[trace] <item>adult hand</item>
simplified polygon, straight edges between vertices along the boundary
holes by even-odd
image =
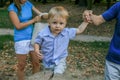
[[[41,21],[41,17],[39,16],[37,16],[33,18],[34,20],[34,22],[40,22]]]
[[[42,19],[48,19],[48,13],[42,13],[38,16],[41,16]]]

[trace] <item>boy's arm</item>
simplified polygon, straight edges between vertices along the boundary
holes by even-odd
[[[34,50],[38,58],[41,60],[43,57],[42,53],[41,53],[39,44],[35,43],[34,46]]]
[[[34,50],[35,52],[39,52],[40,47],[36,42],[34,45]]]
[[[76,34],[79,34],[83,32],[86,28],[89,23],[87,22],[82,22],[81,26],[80,24],[79,27],[78,26],[77,30]]]

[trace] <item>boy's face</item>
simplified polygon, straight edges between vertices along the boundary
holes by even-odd
[[[59,34],[65,27],[67,22],[66,19],[61,17],[56,16],[51,19],[49,19],[49,23],[50,29],[53,35],[55,35],[55,36]]]

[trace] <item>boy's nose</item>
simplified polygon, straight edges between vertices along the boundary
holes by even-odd
[[[56,24],[56,27],[59,27],[60,25],[61,24]]]

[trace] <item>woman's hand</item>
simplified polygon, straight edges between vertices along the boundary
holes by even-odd
[[[43,19],[48,19],[48,13],[41,13],[39,16]]]
[[[41,17],[39,16],[37,16],[33,18],[34,22],[34,23],[39,22],[41,21]]]

